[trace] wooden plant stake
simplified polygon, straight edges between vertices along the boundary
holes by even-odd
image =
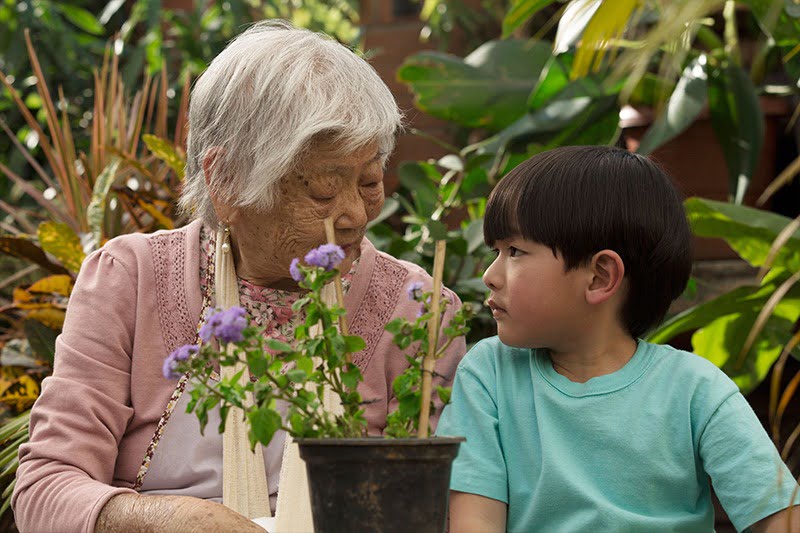
[[[337,272],[334,278],[334,284],[337,302],[338,306],[344,309],[344,302],[343,287],[341,278],[341,274]],[[332,218],[329,217],[324,220],[326,238],[329,244],[336,244],[334,227]],[[339,316],[339,324],[341,334],[346,336],[349,335],[349,331],[345,315]],[[345,357],[348,363],[352,363],[352,357],[350,353],[347,353]]]
[[[435,365],[440,319],[440,305],[443,271],[445,256],[446,244],[444,240],[436,241],[433,274],[433,286],[431,298],[431,307],[433,314],[428,323],[428,354],[423,358],[420,415],[418,429],[418,438],[429,438],[429,428],[430,406],[432,391],[432,377]]]

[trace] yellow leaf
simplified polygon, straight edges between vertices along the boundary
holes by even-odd
[[[41,302],[32,294],[22,287],[16,287],[13,292],[13,303],[16,308],[25,310],[40,309],[45,308],[50,306],[50,304]]]
[[[181,149],[168,141],[160,138],[154,135],[146,134],[141,136],[149,150],[159,159],[165,162],[175,173],[179,179],[183,180],[186,161]]]
[[[18,380],[19,376],[24,373],[23,369],[19,367],[9,366],[0,366],[0,395],[4,394],[6,390]]]
[[[22,374],[0,397],[0,402],[13,408],[18,411],[22,411],[32,406],[39,395],[40,389],[38,383],[26,374]]]
[[[27,290],[32,293],[34,292],[50,294],[53,293],[65,296],[69,296],[73,286],[73,282],[71,277],[67,275],[53,275],[39,280],[33,284]]]
[[[41,248],[58,259],[65,268],[72,272],[77,273],[85,256],[79,238],[71,228],[65,224],[61,224],[47,221],[40,224],[38,228],[38,237]]]
[[[27,318],[37,320],[50,328],[56,330],[61,330],[63,326],[65,315],[65,311],[53,307],[48,308],[43,308],[30,311],[27,315]]]
[[[174,222],[167,216],[162,213],[156,205],[148,203],[140,199],[138,201],[139,206],[145,211],[150,214],[160,227],[164,229],[174,229]]]

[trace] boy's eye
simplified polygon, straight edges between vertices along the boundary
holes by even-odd
[[[511,257],[515,257],[523,252],[520,251],[520,250],[513,246],[510,246],[509,249],[509,256]]]

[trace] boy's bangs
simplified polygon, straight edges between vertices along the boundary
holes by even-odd
[[[520,235],[519,212],[520,204],[519,197],[511,187],[504,187],[502,180],[489,199],[486,207],[484,221],[484,241],[491,248],[497,241]]]

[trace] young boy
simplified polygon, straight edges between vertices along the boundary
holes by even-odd
[[[498,337],[482,340],[463,359],[456,375],[451,404],[444,411],[436,433],[467,437],[453,466],[449,532],[593,532],[714,531],[711,484],[737,530],[800,531],[800,513],[793,512],[791,529],[787,529],[790,503],[798,503],[797,484],[736,385],[710,362],[693,354],[639,339],[662,320],[671,302],[683,292],[691,271],[691,234],[681,202],[668,177],[647,158],[609,147],[566,147],[542,153],[520,165],[500,182],[487,202],[484,239],[498,254],[482,279],[492,292],[488,302],[498,325]]]

